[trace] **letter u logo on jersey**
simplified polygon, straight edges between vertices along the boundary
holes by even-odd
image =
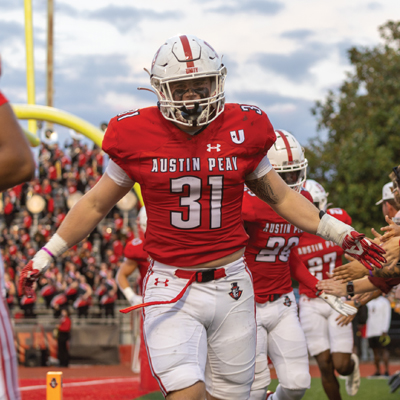
[[[231,138],[234,143],[239,144],[243,143],[245,139],[244,132],[244,130],[239,130],[238,133],[236,131],[232,131],[230,132]]]

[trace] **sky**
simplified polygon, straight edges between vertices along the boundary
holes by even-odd
[[[54,0],[54,107],[69,112],[97,126],[123,111],[154,105],[156,101],[155,95],[146,91],[138,91],[137,87],[150,87],[148,75],[143,68],[149,69],[154,54],[167,38],[181,34],[193,34],[208,42],[221,55],[228,71],[225,89],[227,102],[256,105],[266,111],[275,129],[287,129],[296,136],[303,145],[317,134],[317,121],[310,111],[317,100],[323,101],[330,90],[337,91],[352,69],[346,51],[352,47],[372,47],[381,42],[378,27],[400,13],[400,1],[337,0],[333,2],[314,0],[222,0],[160,0],[141,2],[129,0]],[[22,0],[0,0],[0,52],[2,60],[2,74],[0,88],[13,104],[27,104],[24,4]],[[36,94],[36,104],[46,105],[47,0],[33,0],[34,51]]]

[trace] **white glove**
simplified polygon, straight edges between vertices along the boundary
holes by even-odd
[[[128,286],[127,288],[121,289],[124,295],[131,305],[132,306],[138,305],[143,303],[142,296],[138,295],[133,292],[132,288]]]
[[[138,295],[135,294],[133,298],[131,298],[130,302],[131,306],[136,306],[134,305],[142,304],[143,302],[142,296]]]
[[[326,302],[332,308],[341,314],[345,316],[348,316],[353,315],[357,313],[358,309],[354,307],[347,304],[341,300],[341,298],[322,292],[319,297],[320,298]]]

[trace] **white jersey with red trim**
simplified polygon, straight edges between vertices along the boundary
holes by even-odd
[[[110,120],[103,142],[103,149],[127,174],[133,180],[140,184],[148,218],[145,244],[144,248],[153,259],[162,263],[182,267],[187,267],[222,258],[244,247],[248,238],[243,226],[241,210],[244,182],[247,176],[254,171],[277,138],[266,114],[256,106],[226,104],[224,112],[197,135],[190,135],[177,128],[172,122],[166,121],[155,106],[122,114]]]
[[[329,279],[328,273],[332,273],[333,269],[342,264],[342,256],[344,253],[343,249],[335,243],[331,241],[327,241],[319,236],[313,235],[305,232],[300,241],[299,245],[294,249],[308,268],[311,274],[313,274],[318,280]],[[327,210],[327,213],[332,216],[349,225],[351,225],[352,222],[351,218],[346,211],[340,208],[332,208]],[[304,294],[311,298],[315,298],[316,295],[299,282],[299,290],[300,294]]]

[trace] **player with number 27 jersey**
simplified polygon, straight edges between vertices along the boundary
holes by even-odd
[[[320,237],[305,232],[301,238],[299,244],[295,249],[296,252],[309,269],[310,273],[314,275],[318,280],[329,279],[328,273],[332,273],[333,269],[338,266],[342,265],[342,256],[344,252],[342,248],[331,241],[327,241]],[[325,211],[330,215],[349,225],[352,223],[352,220],[346,211],[340,208],[332,208]],[[314,291],[312,291],[304,285],[300,283],[299,286],[299,293],[305,295],[310,298],[315,298],[316,296]]]
[[[253,172],[264,157],[275,140],[275,134],[267,116],[258,107],[232,104],[226,104],[224,113],[207,128],[207,134],[189,135],[176,127],[173,123],[165,120],[156,107],[152,107],[122,114],[112,119],[107,129],[103,142],[103,149],[110,155],[111,159],[123,169],[132,180],[140,184],[148,216],[145,249],[153,259],[165,264],[183,267],[192,266],[224,257],[244,247],[247,243],[247,236],[241,220],[241,211],[244,182],[247,176]],[[164,209],[169,209],[170,213],[165,213]]]

